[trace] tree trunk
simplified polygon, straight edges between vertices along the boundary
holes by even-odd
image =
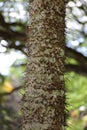
[[[27,65],[26,82],[26,88],[25,86],[26,91],[22,101],[23,121],[23,123],[22,130],[62,130],[64,129],[65,121],[65,96],[64,75],[64,54],[65,34],[64,36],[65,30],[65,4],[64,0],[30,0],[29,8],[29,12],[30,18],[29,17],[28,40],[27,46],[28,50],[28,61]]]

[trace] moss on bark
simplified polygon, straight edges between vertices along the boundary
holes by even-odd
[[[29,22],[28,41],[27,45],[28,51],[28,59],[26,77],[26,84],[25,88],[26,92],[24,96],[22,101],[23,103],[22,109],[23,113],[23,125],[22,130],[63,130],[65,123],[65,94],[64,73],[64,64],[65,54],[64,50],[65,42],[65,34],[64,36],[65,30],[65,5],[64,0],[32,0],[34,1],[30,1],[29,8],[29,12],[30,18]]]

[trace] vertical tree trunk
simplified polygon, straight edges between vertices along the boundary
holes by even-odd
[[[64,50],[65,38],[64,34],[65,30],[65,5],[64,0],[31,0],[29,6],[29,11],[30,17],[29,26],[28,41],[27,45],[28,49],[28,61],[27,65],[26,82],[26,92],[23,98],[23,104],[22,108],[23,114],[23,125],[22,130],[62,130],[64,129],[65,117],[65,96],[64,75]]]

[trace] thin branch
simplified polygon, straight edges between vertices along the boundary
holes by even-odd
[[[0,37],[2,37],[6,40],[16,40],[20,41],[18,40],[22,41],[26,41],[26,34],[24,33],[22,33],[15,31],[1,30],[0,31]]]
[[[65,65],[66,71],[66,72],[70,72],[73,71],[81,75],[86,76],[87,76],[87,66],[81,65],[77,65],[67,64]]]
[[[66,53],[67,58],[68,57],[73,58],[80,64],[82,64],[87,65],[87,57],[84,56],[80,53],[76,51],[75,50],[68,47],[67,46],[65,51]]]

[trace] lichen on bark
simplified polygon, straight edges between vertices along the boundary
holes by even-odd
[[[32,0],[34,1],[30,1],[29,8],[29,12],[30,18],[29,23],[28,40],[27,44],[28,52],[28,59],[26,75],[26,82],[25,91],[26,91],[22,101],[23,121],[23,123],[22,130],[63,130],[65,123],[65,93],[64,74],[64,70],[65,70],[64,66],[64,62],[65,56],[64,58],[65,51],[64,53],[65,39],[65,4],[64,0]]]

